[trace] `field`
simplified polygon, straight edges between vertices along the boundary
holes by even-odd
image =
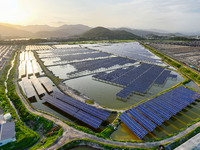
[[[150,46],[161,52],[170,56],[174,58],[191,66],[193,66],[197,68],[197,69],[200,68],[200,49],[199,45],[186,43],[173,43],[169,44],[161,43],[151,43]]]

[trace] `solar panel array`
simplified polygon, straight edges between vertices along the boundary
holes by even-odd
[[[107,57],[112,55],[107,53],[102,52],[98,52],[96,53],[84,53],[80,55],[81,54],[68,55],[64,56],[60,56],[60,60],[61,59],[60,61],[66,61],[68,62],[76,60],[83,60],[91,58],[94,58]],[[55,63],[57,62],[56,60]]]
[[[91,49],[98,50],[105,52],[112,53],[116,55],[130,58],[144,62],[159,63],[161,63],[160,62],[159,58],[154,57],[154,55],[147,50],[137,42],[128,42],[130,43],[126,43],[108,44],[109,43],[96,45],[93,46],[92,44],[87,46],[87,47]]]
[[[160,125],[164,122],[164,119],[160,116],[146,107],[147,106],[141,105],[139,105],[135,108],[141,112],[150,119],[157,124]]]
[[[164,84],[164,83],[166,80],[170,75],[170,72],[172,72],[168,70],[164,70],[158,78],[156,79],[154,83],[156,84],[160,84],[160,85]]]
[[[147,129],[151,132],[152,131],[156,128],[157,125],[152,122],[152,121],[147,118],[142,114],[139,112],[134,108],[133,108],[127,112],[129,113],[129,114],[139,122]]]
[[[74,116],[75,113],[78,112],[79,109],[72,106],[68,104],[63,102],[56,99],[51,96],[47,95],[46,94],[43,98],[43,100],[47,101],[47,102],[56,107],[69,114],[72,116]]]
[[[88,124],[93,127],[96,128],[98,128],[102,122],[103,121],[99,119],[83,111],[80,110],[73,116],[80,120],[87,124]]]
[[[164,69],[164,68],[157,66],[154,65],[144,73],[134,80],[128,85],[118,93],[117,94],[118,97],[122,98],[126,98],[133,92],[145,93],[147,90],[151,85],[154,81]]]
[[[72,48],[68,49],[70,48],[66,49],[58,49],[48,50],[46,53],[42,52],[38,52],[40,58],[46,58],[57,57],[71,55],[83,54],[90,53],[95,53],[93,52],[97,53],[97,51],[87,49],[79,48],[74,49],[76,48],[74,48],[70,49]]]
[[[134,120],[128,115],[128,114],[124,113],[119,116],[119,117],[129,128],[130,129],[141,139],[149,132],[146,130]]]
[[[82,62],[71,63],[71,65],[73,65],[76,69],[78,71],[71,72],[67,75],[71,75],[82,72],[87,70],[88,71],[93,71],[98,69],[103,68],[107,69],[112,67],[116,65],[123,65],[131,63],[135,63],[135,61],[133,60],[128,59],[121,57],[111,57],[113,58],[109,58],[103,59],[93,60]]]
[[[9,59],[12,52],[16,47],[17,46],[11,46],[1,45],[0,48],[0,75],[2,73],[3,69],[4,68],[6,64]]]
[[[55,92],[54,95],[54,97],[47,95],[43,97],[43,101],[44,100],[54,106],[68,114],[69,114],[74,117],[87,124],[96,129],[100,126],[103,121],[105,121],[110,114],[102,110],[96,108],[92,106],[86,104],[70,97],[59,92]]]
[[[164,84],[164,83],[169,76],[171,71],[167,70],[164,70],[164,68],[155,65],[143,63],[138,67],[136,67],[132,66],[125,69],[118,69],[112,72],[108,73],[100,73],[93,76],[93,78],[98,79],[96,80],[101,80],[115,84],[123,86],[125,86],[124,90],[123,88],[118,94],[117,92],[117,97],[125,99],[134,92],[144,94],[155,81],[158,84]]]
[[[102,110],[96,108],[87,104],[77,100],[73,98],[63,94],[59,92],[54,92],[54,97],[55,97],[60,100],[65,102],[73,106],[86,112],[99,118],[99,119],[106,120],[107,118],[110,114]]]
[[[180,86],[166,93],[143,103],[128,111],[128,112],[131,116],[131,117],[125,112],[120,115],[119,117],[136,135],[141,139],[147,134],[140,135],[136,129],[136,127],[134,130],[133,126],[138,126],[143,129],[146,130],[146,129],[150,132],[151,132],[155,129],[157,125],[160,126],[164,121],[169,119],[174,115],[193,102],[197,99],[200,98],[200,93],[198,93],[182,86]]]

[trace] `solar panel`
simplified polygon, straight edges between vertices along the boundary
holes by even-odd
[[[148,133],[147,130],[146,130],[134,120],[126,113],[122,113],[119,117],[127,126],[131,131],[132,129],[132,132],[136,134],[136,136],[140,138],[141,139]]]
[[[97,118],[96,117],[89,114],[73,106],[59,100],[51,96],[47,95],[46,94],[43,98],[43,100],[44,100],[50,104],[54,106],[68,114],[69,114],[74,117],[87,124],[96,129],[97,128],[98,128],[103,121],[101,119]]]
[[[159,107],[153,103],[149,101],[148,101],[144,103],[144,105],[154,111],[155,113],[159,114],[159,115],[167,120],[173,115],[171,114],[165,110]]]
[[[171,105],[167,103],[166,102],[159,99],[159,98],[155,98],[150,101],[156,104],[156,105],[162,108],[168,112],[174,115],[178,112],[179,112],[179,110],[175,108]]]
[[[68,104],[58,100],[48,95],[45,95],[43,98],[43,100],[47,101],[47,102],[63,111],[66,113],[71,114],[69,115],[74,116],[74,114],[80,109],[76,109],[78,108],[72,106]]]
[[[107,118],[110,114],[102,110],[96,108],[92,106],[86,104],[70,97],[59,92],[54,92],[54,96],[60,100],[73,106],[86,112],[90,114],[103,120],[106,120]]]
[[[160,76],[156,79],[154,83],[156,84],[160,84],[160,85],[164,84],[166,80],[169,76],[171,71],[167,70],[164,70]]]
[[[137,109],[150,119],[156,123],[156,124],[161,125],[164,121],[164,119],[149,109],[143,105],[141,105],[143,104],[139,105],[135,108]]]
[[[101,125],[102,121],[102,120],[99,119],[81,110],[80,110],[73,116],[77,118],[83,122],[91,126],[96,129],[97,128]]]
[[[138,67],[137,68],[130,71],[124,75],[120,77],[115,80],[114,79],[114,83],[120,84],[126,86],[126,87],[119,92],[116,96],[122,98],[127,98],[130,94],[134,92],[139,93],[145,94],[146,92],[149,88],[154,82],[164,69],[164,68],[154,65],[143,64]]]
[[[141,124],[147,129],[151,132],[156,128],[156,125],[142,114],[139,112],[134,108],[133,108],[127,112],[129,113],[129,114]]]

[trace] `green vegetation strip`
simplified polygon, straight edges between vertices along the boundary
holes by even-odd
[[[29,112],[28,111],[17,94],[15,87],[14,79],[15,77],[15,72],[17,64],[17,59],[16,59],[13,67],[9,75],[7,84],[8,86],[8,96],[15,106],[22,121],[26,123],[26,125],[27,125],[34,130],[38,130],[39,131],[45,136],[47,136],[46,134],[51,130],[53,126],[53,122],[46,119],[46,118],[35,115]],[[22,149],[27,148],[31,146],[39,140],[39,135],[37,134],[33,131],[29,129],[31,131],[27,132],[30,135],[26,135],[25,133],[19,132],[17,133],[17,137],[20,141],[19,145],[11,142],[9,148],[14,149],[13,147],[18,147],[18,145],[27,146],[25,147],[20,148]],[[37,147],[36,149],[42,148],[40,147],[45,148],[53,144],[53,143],[58,137],[62,133],[62,129],[61,129],[57,132],[55,132],[52,136],[48,136],[43,143],[39,145],[37,144],[36,143]],[[24,141],[20,140],[24,135]],[[34,137],[32,134],[35,133],[37,136]],[[26,130],[22,130],[25,131],[27,131],[28,127]],[[32,139],[29,141],[30,137]],[[11,144],[14,144],[14,146],[12,145]],[[23,144],[21,144],[22,141]]]
[[[37,133],[33,131],[28,128],[18,119],[15,111],[11,105],[10,105],[9,101],[6,96],[4,83],[6,79],[7,73],[11,66],[11,61],[10,61],[6,67],[5,68],[0,78],[0,98],[1,104],[0,104],[2,109],[4,109],[4,113],[11,113],[12,118],[16,119],[15,124],[16,137],[16,141],[15,142],[9,143],[1,147],[0,148],[1,149],[9,150],[24,149],[28,148],[38,141],[40,137]],[[14,58],[14,54],[13,53],[10,60],[12,60]]]

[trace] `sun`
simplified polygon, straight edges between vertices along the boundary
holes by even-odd
[[[25,9],[24,9],[20,7],[20,3],[19,0],[0,0],[0,22],[9,23],[15,24],[16,23],[20,23],[20,24],[28,18],[30,14],[28,13],[30,12],[26,12]]]

